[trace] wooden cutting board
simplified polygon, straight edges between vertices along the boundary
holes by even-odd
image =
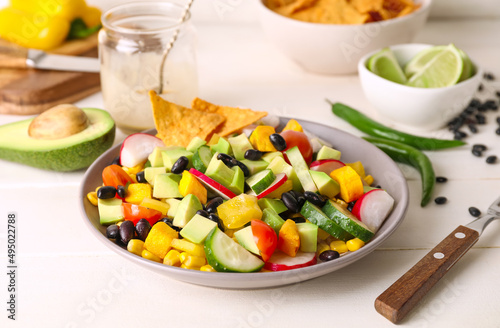
[[[6,114],[27,115],[38,114],[56,105],[64,103],[72,103],[90,95],[100,90],[100,78],[98,73],[88,73],[44,70],[30,69],[22,69],[0,68],[0,114]],[[85,39],[69,41],[50,52],[65,55],[79,55],[89,57],[97,57],[97,34]],[[0,40],[1,45],[13,46],[4,40]]]

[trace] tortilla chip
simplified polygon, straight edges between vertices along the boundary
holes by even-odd
[[[236,132],[266,116],[268,112],[263,112],[224,106],[219,106],[208,102],[198,98],[195,98],[192,102],[192,108],[198,110],[206,112],[221,114],[226,120],[214,131],[221,136],[226,136]]]
[[[206,141],[213,133],[226,119],[220,114],[186,108],[167,101],[156,94],[152,89],[149,93],[152,106],[155,125],[158,132],[158,137],[163,140],[164,144],[168,146],[172,145],[187,146],[192,139],[197,136]]]

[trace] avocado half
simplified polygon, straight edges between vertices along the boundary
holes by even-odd
[[[72,171],[88,167],[106,150],[112,146],[115,136],[115,124],[109,113],[103,110],[94,108],[82,108],[89,120],[89,126],[82,131],[68,137],[52,140],[42,140],[33,138],[28,135],[28,128],[33,119],[16,122],[0,126],[0,158],[11,161],[16,162],[43,169],[58,171]]]

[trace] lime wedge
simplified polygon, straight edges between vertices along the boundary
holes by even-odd
[[[459,80],[462,74],[464,65],[462,57],[459,50],[452,44],[450,44],[433,58],[411,77],[407,83],[409,86],[425,88],[436,88],[450,86],[456,84]]]
[[[437,55],[447,48],[447,46],[434,46],[421,51],[407,63],[404,69],[404,72],[409,79],[412,76],[416,73],[422,70],[422,68],[430,62]]]
[[[385,48],[380,51],[372,56],[370,58],[367,64],[367,68],[372,72],[383,78],[397,83],[404,84],[408,81],[403,71],[392,51],[388,48]]]
[[[463,51],[459,49],[460,54],[463,60],[463,69],[462,74],[460,77],[459,82],[463,81],[473,76],[475,72],[475,68],[467,54]]]

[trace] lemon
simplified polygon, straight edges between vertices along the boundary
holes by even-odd
[[[402,69],[390,48],[385,48],[380,51],[372,56],[370,58],[367,64],[367,68],[372,72],[383,78],[397,83],[404,84],[408,81]]]
[[[464,66],[464,61],[460,52],[452,43],[430,58],[426,64],[420,67],[418,71],[415,72],[408,81],[407,85],[415,87],[428,88],[435,88],[451,86],[457,83],[460,79],[462,75]],[[414,64],[413,66],[417,67],[419,66]]]

